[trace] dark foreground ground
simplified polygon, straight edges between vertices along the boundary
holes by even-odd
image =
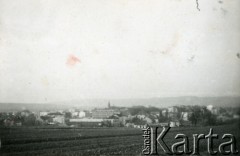
[[[0,128],[1,147],[0,152],[0,156],[39,156],[37,155],[46,156],[61,156],[98,155],[142,155],[143,139],[143,133],[141,129],[121,128],[71,128],[37,127],[21,127],[19,128]],[[208,134],[210,128],[213,128],[213,132],[219,135],[219,139],[214,140],[214,148],[217,149],[220,143],[228,141],[221,139],[223,134],[230,133],[236,137],[237,143],[237,147],[240,151],[239,141],[240,143],[240,128],[236,125],[223,125],[225,126],[202,127],[191,127],[171,128],[165,139],[164,139],[168,146],[170,146],[174,143],[180,141],[173,138],[180,132],[189,136],[190,144],[190,148],[192,145],[192,134]],[[207,148],[207,140],[200,140],[200,155],[210,155],[206,152]],[[165,155],[162,151],[159,146],[159,151],[160,155]],[[159,128],[159,133],[162,131]]]

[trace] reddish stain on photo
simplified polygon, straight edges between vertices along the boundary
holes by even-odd
[[[72,67],[73,66],[74,66],[78,63],[80,63],[80,59],[77,57],[73,55],[69,55],[66,63],[67,65]]]

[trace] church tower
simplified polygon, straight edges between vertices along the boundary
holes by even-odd
[[[108,108],[111,108],[111,105],[109,100],[108,104]]]

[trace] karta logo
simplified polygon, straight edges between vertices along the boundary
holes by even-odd
[[[213,139],[218,139],[218,134],[213,134],[213,130],[211,127],[208,134],[207,135],[203,134],[194,134],[192,135],[193,139],[193,144],[192,149],[189,149],[189,141],[188,137],[184,134],[176,134],[176,136],[172,139],[181,139],[181,141],[176,142],[169,147],[164,140],[171,128],[172,127],[163,127],[161,132],[158,136],[158,127],[147,127],[143,129],[144,134],[143,135],[144,140],[144,144],[142,152],[145,155],[158,155],[158,148],[160,148],[165,154],[174,155],[183,155],[181,154],[190,155],[198,155],[200,154],[199,147],[199,140],[204,139],[208,140],[207,141],[207,152],[211,155],[215,155],[219,153],[225,155],[234,154],[238,154],[238,151],[236,145],[236,138],[231,134],[224,134],[221,139],[227,140],[219,145],[218,150],[218,151],[214,150],[213,147]]]

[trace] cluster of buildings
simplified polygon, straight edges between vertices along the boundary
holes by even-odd
[[[208,105],[206,108],[214,115],[215,115],[218,121],[223,122],[228,122],[228,121],[240,119],[240,109],[238,108],[227,108],[215,107],[212,105]]]
[[[0,113],[0,125],[7,126],[30,126],[53,125],[59,126],[82,127],[124,127],[143,128],[146,124],[150,124],[154,125],[175,127],[184,126],[190,126],[193,124],[192,117],[194,112],[192,106],[174,106],[162,109],[158,108],[154,110],[144,107],[139,111],[131,112],[134,108],[120,107],[111,106],[110,101],[107,108],[96,108],[92,110],[85,110],[73,109],[53,111],[49,111],[31,112],[27,110],[16,112]],[[235,119],[239,119],[240,117],[234,110],[235,109],[218,108],[211,105],[205,107],[201,107],[200,111],[207,111],[216,116],[217,120],[224,122]]]

